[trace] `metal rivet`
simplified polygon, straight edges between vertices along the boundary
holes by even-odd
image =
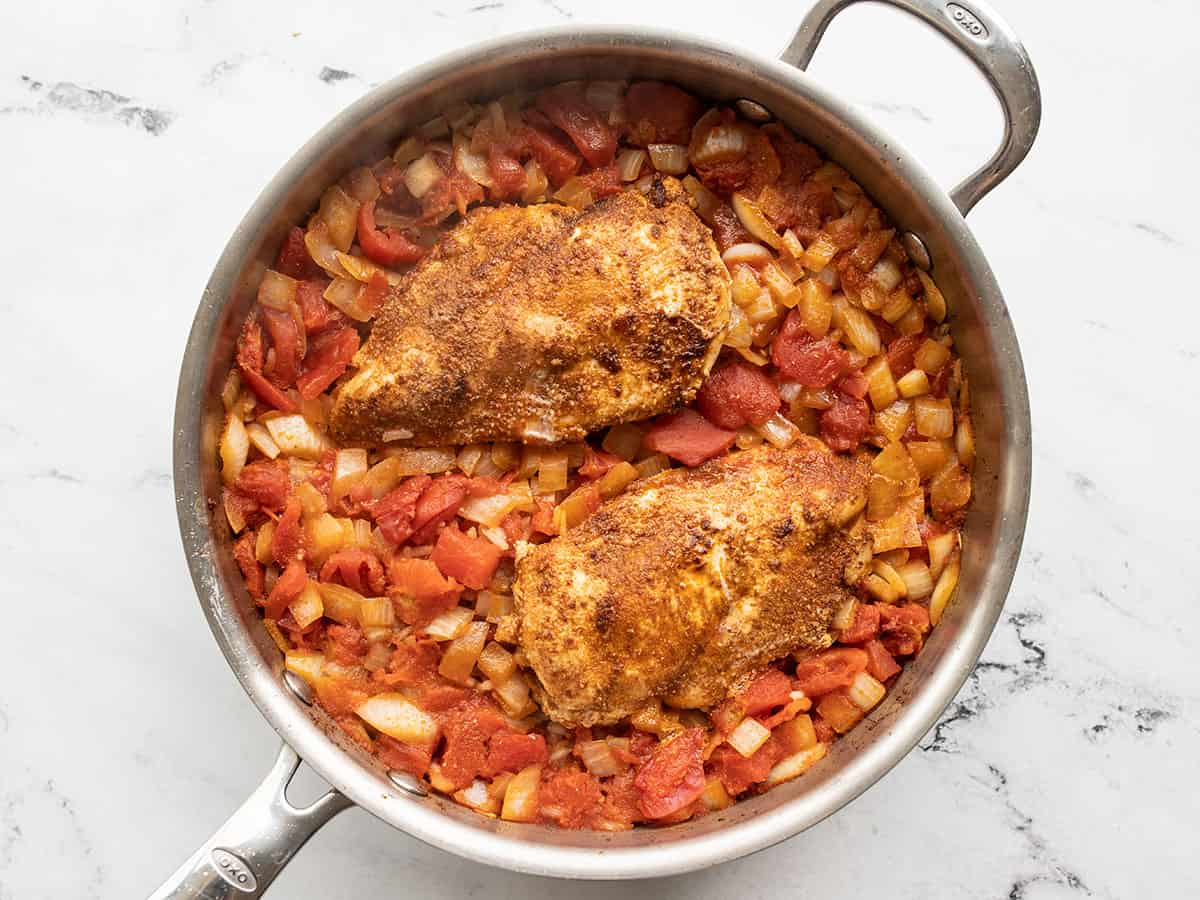
[[[408,773],[396,770],[389,770],[387,774],[392,783],[405,792],[418,797],[428,797],[428,792],[420,780]]]
[[[755,101],[745,98],[735,101],[735,106],[739,113],[745,118],[750,121],[758,123],[764,123],[770,121],[773,117],[771,112],[765,107]]]
[[[291,670],[284,670],[282,681],[295,697],[305,704],[311,706],[314,700],[314,697],[312,689],[308,682]]]
[[[901,244],[914,264],[923,271],[928,272],[932,264],[928,250],[922,239],[913,232],[907,231],[901,235]]]

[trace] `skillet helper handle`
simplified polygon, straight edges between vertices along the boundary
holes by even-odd
[[[1037,78],[1026,50],[1006,22],[981,0],[878,0],[919,18],[947,38],[974,63],[990,84],[1001,106],[1005,119],[1003,139],[999,148],[987,162],[953,189],[949,196],[964,216],[993,188],[1004,180],[1026,156],[1035,139],[1041,121],[1041,97]],[[829,24],[840,11],[862,0],[819,0],[803,20],[780,59],[802,69],[807,68]]]
[[[290,746],[283,744],[271,770],[242,806],[151,896],[149,900],[250,900],[261,897],[274,879],[292,857],[322,825],[353,803],[332,789],[306,808],[296,808],[286,799],[285,792],[300,763],[300,758]]]

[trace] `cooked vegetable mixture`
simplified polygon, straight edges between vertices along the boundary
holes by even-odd
[[[312,683],[320,706],[356,741],[393,769],[411,773],[464,806],[504,820],[606,830],[682,822],[801,775],[876,705],[943,613],[959,579],[960,527],[970,496],[974,445],[966,382],[948,330],[946,301],[930,278],[911,264],[884,215],[846,174],[778,124],[755,125],[664,83],[573,82],[449,110],[402,141],[392,156],[349,173],[326,191],[306,226],[292,228],[262,281],[222,395],[227,419],[218,449],[234,557],[290,670]],[[651,420],[615,425],[583,441],[547,446],[507,443],[415,447],[409,433],[388,433],[378,446],[337,446],[327,430],[333,395],[390,292],[473,205],[557,203],[583,209],[621,191],[661,192],[666,178],[679,178],[695,212],[711,229],[731,279],[733,305],[720,356],[691,405]],[[672,467],[695,465],[762,445],[790,447],[813,436],[841,454],[871,454],[864,518],[874,558],[832,620],[833,647],[795,652],[736,684],[728,697],[706,711],[650,703],[613,725],[567,728],[548,719],[536,703],[536,680],[519,645],[511,591],[515,562],[531,547],[579,526],[608,500]]]

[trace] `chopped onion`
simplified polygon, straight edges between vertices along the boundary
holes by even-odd
[[[486,644],[479,656],[477,664],[480,670],[495,684],[500,684],[512,677],[516,670],[516,663],[512,653],[495,641]]]
[[[652,166],[659,172],[672,175],[683,175],[689,168],[688,149],[685,145],[671,144],[649,144],[647,148]]]
[[[976,449],[973,428],[970,418],[960,418],[955,435],[955,447],[960,463],[964,466],[969,467],[974,463]]]
[[[437,115],[420,126],[418,130],[421,136],[427,140],[434,140],[445,136],[450,132],[450,128],[446,115]]]
[[[422,198],[445,175],[432,154],[427,152],[410,164],[405,171],[404,176],[405,185],[411,195],[417,199]]]
[[[952,437],[954,433],[954,420],[952,408],[948,399],[941,399],[922,395],[913,401],[915,425],[918,433],[925,437],[939,439]]]
[[[327,226],[331,241],[338,250],[347,251],[353,242],[357,229],[357,217],[360,204],[338,186],[334,185],[325,191],[320,202],[318,216]]]
[[[595,483],[603,499],[610,499],[623,491],[625,487],[638,479],[639,474],[636,468],[628,462],[622,461],[613,467]]]
[[[256,422],[246,426],[246,431],[251,444],[268,459],[274,459],[279,456],[280,450],[271,437],[269,431],[261,424]]]
[[[328,226],[324,221],[318,221],[305,232],[304,242],[311,258],[332,277],[341,277],[347,275],[337,258],[338,248],[332,240]]]
[[[369,282],[375,274],[383,274],[390,284],[397,284],[402,278],[401,274],[382,267],[363,257],[340,252],[337,252],[337,260],[342,267],[354,280],[364,283]]]
[[[803,385],[797,382],[789,382],[785,381],[780,383],[778,388],[781,399],[786,403],[790,404],[798,400],[804,389]]]
[[[220,454],[222,462],[221,475],[225,484],[233,484],[246,464],[250,443],[247,430],[241,418],[229,413],[220,441]]]
[[[497,526],[480,526],[479,531],[480,535],[485,538],[503,551],[509,550],[509,545],[507,536],[503,529]]]
[[[868,272],[868,277],[873,280],[885,291],[890,293],[896,289],[904,279],[899,267],[889,257],[881,257]]]
[[[567,487],[568,475],[568,458],[566,453],[559,451],[543,450],[538,458],[537,481],[537,492],[542,495],[554,493]]]
[[[725,345],[736,349],[749,348],[752,344],[753,336],[752,325],[746,314],[737,306],[732,306],[730,310],[730,316],[723,341]]]
[[[424,474],[436,474],[449,471],[455,467],[457,457],[453,447],[410,448],[406,447],[388,447],[383,451],[384,457],[396,460],[395,474],[400,477]]]
[[[618,774],[623,768],[613,753],[610,745],[604,740],[593,740],[577,743],[575,748],[587,770],[595,777],[602,778]]]
[[[265,307],[286,312],[291,310],[291,306],[296,300],[298,285],[296,280],[273,270],[267,269],[260,282],[257,297],[258,302]]]
[[[764,266],[773,260],[772,254],[766,247],[759,243],[743,242],[729,247],[722,255],[722,259],[726,266],[732,271],[735,266],[742,264],[757,268]]]
[[[697,143],[694,138],[689,153],[692,164],[703,165],[734,160],[745,156],[749,145],[745,126],[737,122],[717,124],[705,131]]]
[[[832,298],[833,308],[833,322],[845,333],[845,337],[852,346],[866,357],[873,357],[881,353],[882,342],[877,329],[869,314],[863,310],[851,305],[844,296],[839,295]]]
[[[537,202],[544,199],[549,185],[547,176],[538,162],[534,159],[530,159],[525,163],[526,186],[521,199],[527,203]]]
[[[829,235],[821,230],[806,249],[802,260],[804,267],[813,272],[821,272],[826,268],[838,251],[838,248]]]
[[[947,306],[944,296],[930,276],[920,269],[916,269],[916,273],[923,286],[926,306],[930,316],[937,323],[943,322],[947,313]]]
[[[619,424],[611,427],[601,443],[602,449],[626,461],[633,461],[641,447],[643,436],[642,430],[633,424]]]
[[[744,757],[750,757],[770,738],[771,731],[751,716],[744,718],[728,737],[727,742],[740,754]]]
[[[469,497],[459,509],[458,515],[465,519],[487,527],[497,527],[509,513],[517,511],[531,511],[536,508],[528,482],[519,480],[511,483],[505,493],[483,497]]]
[[[661,453],[656,453],[651,456],[637,462],[635,465],[639,472],[639,477],[642,479],[648,478],[667,470],[671,468],[670,461],[666,455]]]
[[[774,261],[768,261],[761,272],[764,281],[772,295],[779,303],[788,308],[795,307],[801,300],[801,293],[791,280]]]
[[[322,582],[317,584],[324,603],[324,615],[341,624],[359,624],[361,605],[364,599],[361,595],[349,588],[339,584]]]
[[[579,209],[583,209],[592,204],[594,199],[587,181],[579,176],[572,176],[552,195],[554,200]]]
[[[802,433],[798,427],[780,413],[776,412],[762,425],[754,426],[755,430],[766,440],[777,448],[786,448],[799,439]]]
[[[753,301],[741,309],[751,326],[756,326],[766,322],[776,320],[779,311],[770,292],[763,290]]]
[[[518,672],[494,689],[493,694],[504,710],[511,716],[518,717],[524,714],[530,704],[530,692],[529,687],[522,674]]]
[[[907,598],[916,601],[922,600],[931,595],[934,586],[931,572],[925,562],[918,560],[912,560],[896,568],[896,573],[905,584]]]
[[[291,602],[288,607],[297,625],[301,628],[305,628],[322,617],[324,613],[323,601],[320,593],[314,583],[310,580],[296,599]]]
[[[951,358],[951,351],[944,345],[930,338],[926,338],[918,347],[914,355],[913,361],[915,366],[930,375],[936,375]]]
[[[367,203],[378,199],[382,192],[377,180],[371,169],[367,167],[361,167],[351,172],[348,178],[348,185],[350,196],[361,203]]]
[[[937,625],[958,583],[960,564],[956,556],[945,567],[940,575],[930,598],[929,607],[929,612],[931,623]]]
[[[344,277],[336,277],[323,292],[323,296],[326,301],[353,320],[362,322],[367,321],[372,317],[361,307],[358,301],[363,288],[363,284],[354,278]]]
[[[485,622],[476,621],[470,623],[463,634],[456,638],[446,647],[437,671],[446,679],[462,684],[468,681],[487,639],[490,626]]]
[[[784,251],[796,260],[801,260],[805,251],[803,245],[793,230],[790,227],[783,232],[781,239]]]
[[[538,814],[538,797],[541,778],[542,766],[534,764],[524,769],[511,779],[505,791],[501,814],[502,820],[517,822],[534,822]]]
[[[862,371],[868,381],[868,390],[872,406],[877,410],[882,410],[891,405],[899,396],[897,384],[893,378],[886,354],[880,354]]]
[[[364,628],[377,627],[392,627],[395,623],[395,616],[394,605],[389,597],[374,597],[363,599],[360,606],[360,623]]]
[[[369,468],[368,464],[367,451],[362,448],[338,449],[335,460],[330,489],[332,495],[339,496],[344,494],[358,481],[365,475]]]
[[[732,195],[731,204],[740,222],[752,236],[776,250],[782,249],[782,241],[772,225],[756,204],[743,194],[736,192]]]
[[[886,302],[879,312],[880,316],[891,325],[897,322],[912,308],[912,299],[902,286],[894,291],[888,298]]]
[[[932,536],[926,542],[930,563],[929,563],[931,574],[934,578],[939,578],[951,556],[958,548],[959,534],[955,531],[951,531]]]
[[[356,714],[375,729],[405,743],[418,744],[431,744],[438,738],[440,728],[436,720],[398,693],[381,693],[370,697],[355,709]]]
[[[410,136],[400,143],[392,156],[393,162],[400,167],[406,166],[421,156],[424,150],[424,145],[420,138],[414,136]]]
[[[492,187],[495,183],[485,156],[472,152],[469,139],[461,132],[456,132],[453,141],[453,158],[455,167],[477,183],[485,187]]]
[[[300,650],[291,650],[286,652],[284,661],[286,669],[298,675],[311,684],[321,677],[324,664],[324,654],[316,651]]]
[[[427,635],[438,641],[446,641],[455,639],[465,633],[473,617],[472,611],[465,607],[456,606],[441,613],[425,626],[424,630]]]
[[[304,459],[319,459],[322,454],[332,446],[328,439],[322,434],[314,429],[301,414],[290,414],[273,417],[266,421],[266,426],[272,439],[284,455],[298,457]]]
[[[455,462],[456,466],[465,474],[469,476],[474,475],[477,467],[485,452],[485,445],[479,444],[470,444],[462,447],[457,456]]]
[[[619,154],[616,161],[620,180],[626,183],[636,181],[647,159],[647,152],[642,149],[626,149]]]
[[[683,179],[682,184],[689,194],[694,204],[697,215],[708,225],[714,225],[716,211],[723,205],[719,198],[692,175],[688,175]]]
[[[866,672],[859,672],[847,690],[847,696],[854,705],[864,712],[871,710],[882,700],[886,693],[886,689],[884,685]]]

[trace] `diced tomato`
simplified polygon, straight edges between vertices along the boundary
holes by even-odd
[[[285,632],[288,638],[297,649],[320,651],[324,645],[324,637],[326,620],[320,619],[301,628],[297,625],[289,612],[283,615],[277,622],[278,627]]]
[[[599,826],[609,829],[619,828],[624,829],[631,828],[634,823],[642,818],[640,807],[640,793],[634,783],[634,773],[624,772],[613,776],[600,785],[605,796],[593,820]]]
[[[786,704],[790,701],[793,688],[791,681],[783,672],[772,668],[765,671],[754,678],[737,696],[746,715],[755,716]]]
[[[267,618],[278,619],[290,603],[298,597],[306,585],[308,580],[305,566],[302,560],[292,560],[287,565],[275,583],[264,605],[264,613]]]
[[[950,375],[953,370],[953,363],[947,362],[941,369],[930,378],[930,395],[937,398],[946,398],[949,380]]]
[[[256,545],[256,535],[252,532],[245,532],[237,538],[233,546],[233,555],[245,580],[248,592],[255,601],[262,601],[264,597],[264,585],[265,577],[263,568],[257,561],[255,549]]]
[[[326,633],[327,640],[326,647],[326,654],[336,662],[346,666],[360,665],[368,649],[368,643],[360,627],[354,623],[344,624],[336,623],[328,626]]]
[[[517,541],[528,540],[532,532],[531,517],[525,513],[513,512],[505,516],[500,525],[511,547],[515,547]]]
[[[527,186],[527,178],[524,168],[518,160],[508,153],[504,147],[496,142],[488,145],[488,167],[494,183],[491,189],[492,194],[498,199],[509,199],[521,196]]]
[[[868,654],[867,672],[878,681],[883,682],[900,672],[901,668],[895,661],[892,655],[883,644],[876,640],[869,640],[863,646],[864,651]]]
[[[452,473],[435,478],[423,492],[416,503],[412,523],[414,533],[413,540],[417,545],[431,543],[436,535],[438,526],[453,519],[458,510],[469,494],[471,481],[467,476],[457,473]]]
[[[304,349],[305,342],[301,326],[291,313],[263,307],[260,312],[274,349],[274,360],[272,374],[274,382],[281,388],[286,388],[294,382],[299,371],[300,360]]]
[[[594,198],[598,199],[618,193],[625,188],[621,179],[618,167],[613,163],[590,172],[582,177]]]
[[[237,364],[241,369],[261,372],[265,359],[261,326],[256,316],[252,315],[246,319],[238,339],[236,357]]]
[[[456,605],[462,590],[462,586],[444,577],[436,565],[427,559],[397,558],[390,563],[388,569],[388,580],[393,589],[399,593],[398,603],[401,617],[407,624],[420,625],[426,624],[443,611]]]
[[[622,461],[620,457],[602,450],[595,449],[587,444],[584,454],[584,461],[577,471],[580,476],[592,480],[597,479],[603,476],[612,468]]]
[[[441,654],[437,644],[431,640],[415,640],[410,638],[399,645],[393,653],[387,667],[390,684],[413,686],[429,682],[436,681]]]
[[[695,169],[701,182],[710,190],[719,195],[727,197],[747,185],[754,173],[751,161],[748,156],[696,165]]]
[[[531,518],[531,527],[533,531],[546,535],[556,535],[557,529],[553,520],[554,504],[543,498],[535,498],[535,510]]]
[[[888,344],[887,351],[887,358],[890,370],[894,378],[899,378],[911,371],[914,366],[915,353],[925,338],[924,333],[900,336]]]
[[[303,559],[304,537],[301,525],[302,506],[298,498],[293,497],[288,500],[284,511],[277,523],[272,539],[271,550],[273,558],[281,566],[286,566],[294,559]]]
[[[740,360],[734,360],[713,371],[702,386],[696,398],[697,407],[712,424],[722,429],[736,429],[747,424],[760,425],[767,421],[779,408],[781,402],[777,387],[761,368]]]
[[[288,465],[282,460],[259,460],[245,465],[235,482],[236,489],[266,508],[279,513],[284,507],[292,490],[288,472]]]
[[[520,140],[527,147],[546,174],[550,183],[556,187],[560,186],[578,170],[582,159],[555,136],[544,130],[533,125],[526,125],[520,132]]]
[[[900,606],[884,605],[880,607],[881,619],[881,642],[893,656],[915,655],[923,647],[924,635],[930,630],[930,618],[926,607],[910,602]]]
[[[827,387],[849,367],[849,354],[835,341],[828,338],[816,340],[805,330],[798,310],[791,310],[772,345],[771,357],[774,364],[786,380],[797,382],[808,388],[817,389]]]
[[[405,264],[417,262],[427,254],[428,248],[413,242],[401,231],[395,228],[377,229],[375,217],[376,200],[360,204],[357,220],[357,237],[363,252],[369,259],[385,267],[393,268]]]
[[[690,94],[673,85],[651,81],[633,83],[625,95],[629,143],[643,147],[651,143],[689,144],[693,126],[700,117],[703,109],[698,100]]]
[[[459,170],[453,170],[441,179],[421,198],[421,224],[436,224],[456,210],[464,216],[470,204],[484,200],[483,188]]]
[[[428,476],[420,475],[406,479],[396,488],[380,499],[368,504],[366,508],[375,520],[383,535],[391,542],[400,545],[408,541],[414,530],[413,521],[415,514],[417,501],[433,480]]]
[[[268,517],[258,502],[244,494],[235,487],[225,487],[222,492],[223,506],[227,513],[235,518],[240,518],[248,526],[254,527],[265,521]]]
[[[732,445],[736,435],[735,431],[718,428],[694,410],[685,408],[679,412],[658,418],[643,438],[643,447],[663,453],[689,466],[696,466],[725,452]]]
[[[870,411],[865,400],[843,394],[839,394],[833,406],[820,414],[820,430],[822,439],[835,451],[853,451],[872,431]]]
[[[297,380],[297,388],[302,398],[311,400],[317,397],[345,372],[359,347],[360,340],[357,331],[349,327],[327,330],[313,339],[304,360],[304,371]]]
[[[302,280],[321,277],[324,271],[311,257],[304,242],[304,229],[294,225],[289,231],[280,250],[274,267],[276,271],[295,279]]]
[[[841,687],[845,687],[851,684],[858,673],[864,671],[868,663],[868,657],[865,651],[857,648],[842,647],[829,649],[797,663],[795,678],[798,687],[809,697],[819,696]]]
[[[442,773],[452,784],[455,790],[465,787],[485,769],[488,752],[487,744],[490,737],[505,726],[505,721],[489,700],[476,695],[439,715],[446,740],[446,745],[441,758]]]
[[[843,631],[839,637],[839,643],[846,644],[859,644],[872,639],[878,635],[880,623],[880,611],[876,605],[859,603],[855,610],[855,617],[850,627]]]
[[[300,281],[297,290],[297,299],[305,329],[310,335],[318,333],[344,318],[341,313],[325,301],[323,294],[329,284],[328,280],[322,279]]]
[[[837,733],[831,725],[818,715],[814,715],[812,719],[815,733],[818,741],[827,744],[833,741],[836,737]]]
[[[638,769],[634,783],[642,793],[640,805],[642,813],[649,819],[660,819],[678,811],[695,801],[705,789],[705,781],[702,755],[706,739],[705,730],[701,728],[690,728],[660,743],[649,760]]]
[[[340,676],[336,678],[324,678],[318,679],[315,686],[319,705],[332,716],[349,715],[371,695],[370,684],[363,677]]]
[[[584,827],[592,818],[603,797],[600,785],[596,778],[578,768],[566,767],[552,772],[544,779],[539,790],[539,810],[542,817],[554,822],[562,828],[575,829]]]
[[[437,713],[444,712],[470,699],[471,693],[468,689],[441,683],[425,683],[420,693],[420,707],[429,713]]]
[[[488,586],[501,558],[503,551],[495,544],[485,538],[466,535],[451,524],[440,532],[430,558],[444,574],[473,590],[482,590]]]
[[[294,413],[298,411],[299,407],[289,396],[278,389],[261,372],[251,369],[241,368],[242,380],[247,384],[260,401],[273,408],[286,413]]]
[[[545,738],[542,734],[520,734],[508,732],[498,732],[491,737],[483,774],[490,778],[501,772],[517,772],[530,765],[547,762],[548,754]]]
[[[553,124],[566,133],[590,165],[597,167],[606,165],[613,160],[617,147],[617,134],[608,125],[605,117],[587,102],[582,87],[574,83],[563,83],[544,89],[537,94],[536,107],[545,114]]]
[[[843,376],[837,383],[837,390],[849,396],[859,399],[865,398],[869,389],[869,384],[868,380],[861,370],[855,370]]]
[[[373,315],[381,308],[385,300],[389,284],[386,277],[380,272],[374,272],[358,297],[358,306],[366,313]]]
[[[771,769],[781,756],[778,742],[770,738],[750,757],[744,757],[732,747],[726,744],[718,746],[709,757],[707,768],[709,773],[720,780],[729,795],[735,797],[766,778]]]
[[[381,733],[376,741],[376,747],[380,761],[390,769],[398,770],[419,777],[425,776],[432,759],[433,745],[417,745],[399,741]]]
[[[718,248],[722,253],[736,244],[753,241],[753,237],[744,227],[734,211],[726,203],[720,203],[713,212],[714,220],[712,227]]]
[[[378,596],[383,594],[386,584],[383,567],[377,556],[371,551],[360,548],[349,548],[336,551],[325,562],[322,566],[319,577],[322,582],[340,581],[344,585],[361,594],[369,596]]]

